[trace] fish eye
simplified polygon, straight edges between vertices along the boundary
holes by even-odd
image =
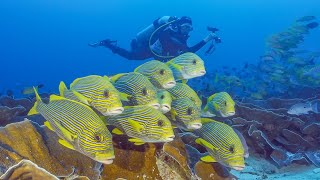
[[[164,99],[164,95],[161,95],[160,99]]]
[[[234,153],[234,146],[232,146],[234,145],[230,146],[229,151],[232,153]]]
[[[109,91],[107,90],[105,90],[103,94],[104,97],[108,98],[109,96]]]
[[[164,125],[164,124],[163,120],[159,120],[158,122],[158,126],[161,127],[165,126]]]
[[[162,75],[164,75],[165,71],[164,69],[161,69],[159,73]]]
[[[145,97],[148,93],[146,88],[145,88],[142,89],[142,93]]]
[[[98,133],[94,135],[94,139],[98,142],[102,142],[102,138],[100,134]]]
[[[187,115],[191,115],[193,110],[190,106],[187,110]]]
[[[227,102],[225,100],[224,105],[227,106]]]
[[[197,63],[196,59],[195,61],[194,59],[192,63],[194,64],[192,65],[194,65],[198,64]]]

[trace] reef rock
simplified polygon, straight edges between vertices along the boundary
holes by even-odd
[[[9,108],[11,107],[4,106],[0,106],[0,126],[3,126],[9,123],[11,123],[12,120],[23,113],[26,109],[23,107],[19,105],[20,106]]]
[[[77,169],[77,174],[89,177],[91,179],[96,179],[99,177],[101,164],[96,162],[85,156],[73,150],[68,149],[62,146],[58,142],[58,136],[53,132],[44,127],[30,121],[26,119],[27,120],[17,123],[10,124],[0,129],[0,174],[2,174],[10,167],[24,159],[30,160],[39,166],[45,169],[52,174],[59,176],[68,176],[73,172],[73,168]]]

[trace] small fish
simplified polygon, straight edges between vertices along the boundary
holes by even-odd
[[[35,93],[33,87],[26,87],[20,92],[25,95],[30,95]],[[44,86],[43,84],[39,84],[38,86],[33,86],[35,87],[37,91],[41,88],[45,87]]]
[[[226,124],[211,119],[205,118],[201,118],[202,123],[203,125],[201,129],[194,130],[194,133],[200,137],[196,139],[196,143],[201,145],[205,147],[209,155],[202,157],[201,160],[205,162],[217,162],[223,165],[234,169],[240,171],[244,169],[245,165],[244,159],[249,155],[244,146],[244,138],[240,138],[237,133],[233,130],[234,129]]]
[[[128,102],[128,105],[132,106],[137,105],[147,105],[151,106],[156,109],[159,109],[160,107],[157,97],[157,91],[156,89],[148,79],[148,78],[141,74],[136,72],[133,72],[129,73],[125,73],[116,75],[111,78],[111,80],[116,89],[121,93],[121,99]]]
[[[161,89],[168,89],[174,87],[176,83],[171,70],[166,64],[157,60],[151,60],[141,65],[134,70],[134,72],[138,72],[147,77],[154,86]]]
[[[111,164],[115,158],[111,134],[103,122],[95,112],[88,106],[82,103],[59,96],[55,95],[50,95],[50,102],[48,103],[43,102],[38,94],[36,89],[34,89],[36,96],[36,102],[27,115],[32,115],[40,113],[47,121],[43,124],[56,133],[60,137],[59,142],[62,145],[66,147],[77,151],[87,156],[96,161],[106,164]]]
[[[304,16],[295,21],[299,22],[303,22],[310,21],[316,19],[316,17],[314,16]]]
[[[172,71],[173,72],[174,78],[176,81],[183,80],[181,81],[186,81],[189,79],[202,76],[206,74],[205,66],[204,65],[204,61],[197,55],[193,53],[189,52],[178,56],[179,57],[174,58],[166,63]]]
[[[309,112],[319,113],[320,105],[319,106],[319,101],[311,101],[313,102],[299,103],[294,105],[290,107],[288,111],[286,112],[289,114],[294,115],[298,115],[309,114]]]
[[[221,93],[216,93],[212,95],[207,99],[207,103],[205,107],[201,116],[206,117],[215,117],[213,116],[226,117],[233,116],[235,113],[235,103],[231,97],[227,92],[219,92]]]
[[[179,128],[186,130],[197,129],[201,128],[202,124],[201,125],[200,113],[200,109],[196,106],[194,102],[188,98],[181,98],[172,101],[172,106],[170,111],[166,115],[171,121],[171,122]]]
[[[175,138],[171,124],[167,117],[157,110],[149,106],[125,106],[125,109],[123,113],[119,115],[110,117],[105,117],[105,121],[108,125],[112,125],[118,127],[113,129],[112,133],[120,135],[125,134],[130,137],[129,141],[134,143],[135,145],[139,145],[143,144],[147,142],[149,143],[168,142],[172,141]]]
[[[157,94],[158,100],[160,104],[160,111],[164,114],[170,111],[171,109],[172,97],[170,93],[168,91],[160,89],[161,90],[158,90]]]
[[[188,98],[192,100],[196,105],[199,108],[201,108],[202,102],[201,100],[195,91],[190,87],[187,84],[183,83],[177,83],[176,86],[170,89],[168,89],[168,91],[171,95],[173,99]]]
[[[64,82],[60,82],[59,88],[60,94],[63,97],[77,101],[78,101],[93,107],[105,116],[116,115],[121,114],[123,110],[122,104],[120,98],[119,92],[117,90],[112,84],[107,76],[90,75],[82,78],[78,78],[72,82],[70,86],[70,90],[68,90]]]
[[[260,56],[260,59],[263,61],[275,61],[275,58],[271,55],[262,55],[264,56]]]
[[[302,75],[307,76],[314,78],[320,78],[320,65],[316,65],[318,66],[315,66],[306,71],[306,72]]]

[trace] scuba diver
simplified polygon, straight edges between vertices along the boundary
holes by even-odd
[[[193,30],[191,18],[186,16],[179,18],[172,16],[163,16],[163,17],[156,19],[153,23],[143,30],[136,35],[136,38],[131,41],[131,51],[122,48],[117,46],[117,41],[113,41],[109,39],[104,40],[94,43],[88,45],[94,47],[103,46],[110,49],[114,53],[119,55],[129,60],[144,60],[152,57],[157,60],[163,61],[167,61],[177,56],[186,52],[191,52],[195,53],[204,46],[208,42],[212,41],[210,46],[206,53],[211,53],[214,49],[213,39],[217,43],[221,43],[221,39],[214,33],[219,30],[208,26],[208,30],[211,31],[209,35],[195,45],[191,47],[187,46],[187,41],[189,37],[189,33]]]

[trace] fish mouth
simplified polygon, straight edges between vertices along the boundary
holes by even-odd
[[[108,159],[106,160],[101,160],[97,162],[99,162],[103,164],[112,164],[114,159]]]
[[[161,107],[162,112],[166,113],[167,112],[171,110],[171,107],[169,105],[163,104]]]
[[[160,108],[160,104],[158,103],[153,103],[155,104],[151,104],[150,106],[156,109],[159,109]]]
[[[165,140],[168,142],[173,141],[175,137],[174,135],[169,137]]]
[[[188,73],[185,71],[182,72],[182,75],[184,79],[190,79],[195,77],[199,77],[204,75],[207,73],[205,72],[207,71],[203,70],[198,71],[200,72]]]
[[[189,129],[200,129],[202,127],[202,123],[193,123],[195,124],[189,125],[186,127]]]
[[[168,89],[169,89],[175,86],[176,84],[176,82],[175,81],[171,81],[163,85],[163,88]]]
[[[231,112],[227,112],[227,116],[231,116],[235,115],[235,111],[229,111]]]
[[[202,76],[206,74],[206,71],[205,70],[201,70],[199,73],[200,76]]]
[[[108,112],[103,114],[103,115],[107,116],[110,115],[108,116],[113,116],[121,114],[124,110],[124,108],[122,107],[117,107],[119,108],[115,108],[108,111]]]
[[[243,166],[236,166],[232,167],[234,170],[241,171],[246,167]]]

